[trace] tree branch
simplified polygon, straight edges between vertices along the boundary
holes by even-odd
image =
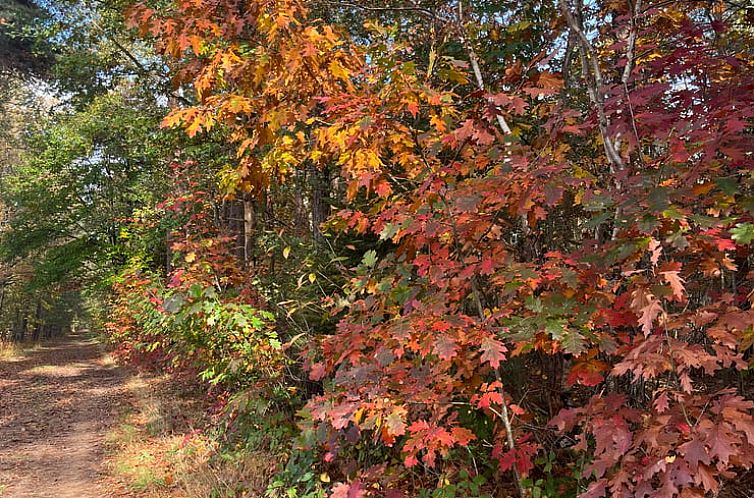
[[[604,148],[610,164],[613,176],[624,169],[624,164],[613,139],[609,134],[609,121],[605,112],[602,90],[604,82],[598,60],[591,44],[582,29],[580,23],[574,16],[565,0],[559,0],[560,8],[570,29],[577,37],[582,53],[582,62],[588,93],[597,113],[599,127],[603,140]],[[590,64],[593,81],[588,76],[588,68]],[[620,182],[616,180],[616,186],[620,187]]]
[[[476,80],[477,86],[482,92],[486,91],[484,80],[479,63],[479,59],[472,45],[467,37],[465,27],[463,23],[463,2],[459,0],[458,9],[458,17],[460,41],[468,53],[473,72]],[[499,113],[496,114],[497,123],[504,135],[508,135],[511,134],[511,130],[505,118]]]
[[[635,136],[639,158],[643,160],[640,141],[633,108],[630,97],[628,85],[634,65],[636,43],[638,30],[637,19],[641,12],[642,4],[642,0],[635,0],[635,4],[631,14],[631,23],[630,30],[627,42],[626,57],[626,63],[621,80],[631,120],[632,130]]]

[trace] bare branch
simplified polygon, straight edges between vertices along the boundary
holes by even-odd
[[[395,6],[393,7],[373,7],[345,1],[324,1],[325,4],[337,7],[345,7],[364,11],[375,12],[415,12],[434,19],[443,19],[431,10],[416,6],[404,7]]]
[[[621,80],[631,120],[632,129],[636,138],[639,157],[642,159],[641,146],[632,103],[631,102],[628,85],[634,65],[635,51],[638,29],[638,18],[641,12],[642,4],[642,0],[635,0],[635,4],[631,14],[631,24],[627,42],[626,57],[626,63]]]
[[[463,22],[463,2],[459,0],[458,9],[458,16],[460,40],[462,44],[468,52],[470,61],[479,90],[486,91],[484,81],[479,62],[479,59],[472,45],[466,35],[466,31]],[[511,134],[511,130],[506,120],[501,114],[497,113],[496,116],[497,122],[503,134],[507,135]]]
[[[594,106],[598,116],[599,129],[603,139],[604,148],[610,164],[611,171],[614,175],[624,169],[624,164],[613,139],[609,133],[609,121],[605,112],[602,89],[604,85],[604,81],[597,57],[590,42],[584,33],[580,22],[575,18],[568,5],[566,0],[559,0],[560,7],[570,29],[576,35],[582,54],[582,66],[588,93],[591,101]],[[593,79],[588,77],[590,65]],[[620,183],[615,183],[620,189]]]
[[[635,49],[638,29],[637,24],[637,17],[640,15],[642,6],[642,0],[635,0],[635,4],[631,16],[631,26],[629,36],[627,41],[626,64],[622,77],[622,82],[625,87],[628,83],[634,64]]]

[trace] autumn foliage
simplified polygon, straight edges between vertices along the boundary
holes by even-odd
[[[175,106],[162,125],[183,128],[191,138],[218,132],[236,155],[224,194],[263,197],[299,170],[336,167],[339,202],[326,226],[336,238],[371,241],[355,266],[338,270],[345,285],[324,299],[336,329],[311,335],[297,353],[311,385],[299,422],[327,470],[339,477],[331,497],[412,496],[412,483],[435,474],[481,473],[512,494],[541,496],[540,477],[558,483],[551,496],[708,497],[754,466],[754,393],[747,387],[750,349],[754,343],[753,276],[750,271],[754,200],[754,67],[751,23],[725,2],[667,1],[532,2],[396,3],[385,6],[294,0],[179,0],[132,5],[129,21],[169,62],[177,87],[193,89],[192,105]],[[218,300],[259,318],[248,326],[242,348],[233,332],[222,335],[206,318],[209,308],[187,312],[203,320],[203,334],[187,334],[171,346],[176,357],[205,354],[204,364],[235,368],[240,357],[260,389],[281,379],[282,365],[293,357],[283,330],[279,340],[264,306],[248,275],[270,271],[264,263],[247,270],[222,249],[229,242],[213,230],[208,211],[197,210],[173,248],[184,258],[167,285],[192,310],[207,288],[235,289]],[[148,282],[136,280],[120,293],[153,292]],[[164,311],[170,307],[163,294],[153,303]],[[187,196],[200,203],[202,194],[188,187]],[[183,350],[190,335],[200,343]]]

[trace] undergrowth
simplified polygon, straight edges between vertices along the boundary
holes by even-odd
[[[0,341],[0,360],[5,360],[17,357],[22,353],[22,347],[17,343],[9,341]]]
[[[131,407],[109,433],[107,440],[109,452],[108,465],[110,476],[122,488],[148,498],[237,498],[262,496],[264,488],[279,458],[261,449],[261,433],[256,440],[230,442],[219,424],[208,415],[208,399],[195,388],[168,381],[167,377],[140,375],[129,382],[128,388],[132,396]]]

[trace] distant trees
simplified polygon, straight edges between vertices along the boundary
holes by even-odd
[[[7,75],[10,71],[36,72],[44,70],[50,61],[45,55],[39,51],[36,45],[37,40],[30,29],[35,20],[45,13],[34,2],[27,0],[1,0],[0,5],[0,70]]]
[[[4,69],[0,136],[2,140],[0,193],[3,213],[0,252],[2,259],[0,319],[5,334],[20,339],[41,337],[66,328],[72,316],[83,313],[80,293],[85,289],[100,293],[108,278],[126,258],[119,251],[120,229],[134,210],[162,189],[157,166],[168,152],[160,149],[157,125],[162,111],[149,84],[136,85],[131,59],[120,51],[120,63],[107,48],[106,42],[93,33],[108,22],[107,11],[72,2],[50,2],[38,7],[26,2],[4,2],[0,16],[4,19],[0,44],[12,51]],[[80,23],[85,17],[97,25]],[[117,30],[117,22],[107,29]]]

